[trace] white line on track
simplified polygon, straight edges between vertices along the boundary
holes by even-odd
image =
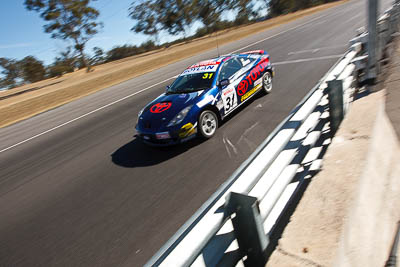
[[[233,51],[230,53],[235,53],[239,51],[247,48],[254,45],[270,39],[285,33],[292,30],[299,28],[303,26],[321,18],[326,16],[328,15],[322,15],[315,18],[304,23],[298,25],[294,27],[290,28],[286,30],[273,35],[260,40],[248,45]]]
[[[29,138],[10,146],[0,150],[0,153],[2,153],[13,148],[46,134],[64,126],[83,118],[94,113],[104,109],[110,106],[120,102],[126,99],[141,93],[150,89],[169,80],[173,79],[177,76],[174,76],[167,79],[147,87],[141,90],[117,100],[110,103],[94,110],[84,114],[78,117],[68,121],[61,124]],[[233,51],[230,53],[234,53],[267,40],[303,26],[328,15],[321,15],[304,23],[288,29],[253,43]]]
[[[348,45],[342,45],[338,46],[335,46],[323,47],[311,49],[296,51],[287,53],[289,54],[287,55],[292,55],[306,53],[315,53],[322,50],[326,50],[340,48],[348,47]]]
[[[320,60],[333,59],[342,57],[344,55],[331,55],[329,56],[318,57],[312,58],[300,59],[296,60],[284,61],[272,63],[273,66],[288,64],[299,63],[311,61]]]
[[[59,125],[45,131],[39,134],[33,136],[29,138],[1,150],[0,149],[0,153],[4,152],[10,149],[27,142],[38,137],[55,130],[66,125],[92,114],[124,100],[131,97],[141,93],[151,88],[170,80],[176,78],[176,76],[174,76],[152,85],[145,88],[115,101],[84,114],[78,117],[63,123]]]

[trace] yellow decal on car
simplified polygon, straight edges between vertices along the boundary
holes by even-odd
[[[261,84],[259,84],[252,89],[246,93],[241,97],[241,102],[242,102],[248,98],[256,92],[261,86]]]
[[[195,134],[195,127],[192,123],[188,123],[181,127],[179,134],[179,137],[182,138],[186,137],[193,134],[194,132]]]

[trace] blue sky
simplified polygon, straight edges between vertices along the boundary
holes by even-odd
[[[73,45],[63,40],[52,39],[48,33],[44,33],[43,26],[45,22],[37,12],[26,10],[24,6],[24,0],[1,0],[0,7],[0,57],[6,57],[20,60],[26,56],[31,55],[44,62],[45,65],[51,64],[56,56],[69,45]],[[93,47],[97,46],[106,51],[115,46],[127,44],[134,45],[138,45],[150,38],[146,35],[133,33],[130,30],[135,22],[128,17],[128,9],[130,5],[134,0],[98,0],[90,2],[90,5],[101,11],[97,21],[102,22],[104,27],[87,43],[86,52],[91,54]],[[160,38],[161,42],[171,41],[176,38],[167,34],[160,33]],[[196,22],[191,28],[191,35],[202,24]],[[222,18],[234,18],[234,13],[226,14]]]
[[[40,18],[39,13],[26,10],[24,6],[24,0],[2,0],[0,4],[0,37],[0,57],[20,59],[29,55],[33,55],[46,64],[50,64],[56,55],[69,44],[65,41],[53,39],[43,31],[44,20]],[[87,44],[87,52],[91,51],[93,47],[97,46],[107,50],[117,45],[130,44],[139,44],[147,40],[148,37],[141,34],[136,34],[130,31],[134,21],[128,18],[128,8],[133,0],[98,0],[90,4],[101,12],[98,21],[103,22],[104,26]]]

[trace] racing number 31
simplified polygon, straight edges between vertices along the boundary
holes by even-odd
[[[213,75],[213,73],[204,73],[204,76],[203,74],[202,79],[211,79]]]

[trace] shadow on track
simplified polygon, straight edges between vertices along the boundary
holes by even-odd
[[[135,138],[135,139],[116,150],[111,156],[113,163],[120,166],[130,168],[150,166],[156,165],[162,162],[166,161],[175,157],[204,142],[198,138],[193,139],[185,143],[168,147],[153,147],[143,144],[139,139]]]

